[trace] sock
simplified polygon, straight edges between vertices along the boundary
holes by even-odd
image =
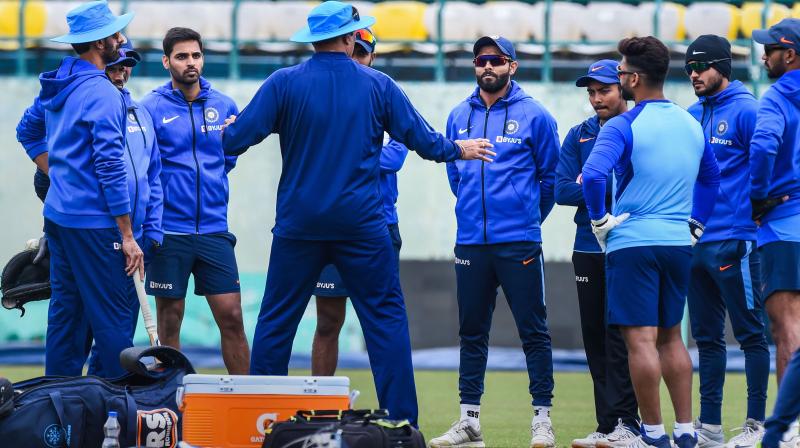
[[[480,405],[460,404],[461,414],[460,421],[466,421],[475,429],[480,430],[479,414],[480,416]]]
[[[714,433],[721,432],[722,430],[722,425],[714,425],[701,422],[700,422],[702,428]]]
[[[539,422],[546,422],[550,423],[550,414],[551,406],[534,406],[534,413],[532,421],[532,424]]]
[[[688,434],[694,436],[695,434],[695,430],[693,425],[691,422],[687,423],[681,423],[675,422],[674,424],[673,437],[679,437],[684,434]]]
[[[658,425],[652,425],[642,424],[642,430],[646,436],[652,439],[657,439],[665,435],[666,435],[665,429],[663,423]]]

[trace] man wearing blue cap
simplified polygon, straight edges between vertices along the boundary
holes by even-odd
[[[754,30],[752,39],[764,45],[763,60],[769,77],[777,80],[761,99],[757,113],[756,124],[750,147],[751,181],[750,197],[753,209],[753,218],[758,225],[757,240],[762,263],[763,293],[776,347],[776,367],[779,384],[779,396],[773,416],[767,421],[763,445],[772,447],[777,446],[780,434],[789,427],[780,442],[782,446],[795,446],[799,441],[797,416],[800,409],[800,371],[798,367],[800,354],[800,149],[800,19],[785,19],[766,30]],[[793,355],[791,376],[787,367]]]
[[[148,269],[146,288],[156,299],[159,338],[164,345],[180,347],[180,331],[184,314],[189,277],[194,277],[196,295],[205,296],[220,332],[221,349],[225,366],[230,374],[246,374],[249,370],[249,349],[243,326],[239,277],[234,248],[237,238],[229,231],[227,217],[229,193],[228,173],[235,167],[237,157],[225,155],[222,150],[222,128],[225,117],[239,112],[233,99],[214,88],[202,75],[204,63],[203,44],[200,34],[190,28],[176,27],[168,30],[162,42],[163,51],[162,62],[171,79],[145,96],[141,103],[153,118],[162,161],[165,196],[163,218],[164,244],[158,248]]]
[[[346,299],[349,295],[335,266],[331,264],[324,268],[317,282],[314,294],[316,298],[317,322],[312,349],[312,374],[329,376],[335,373],[337,364],[339,335],[346,316]],[[380,158],[380,187],[384,214],[395,253],[398,258],[402,242],[399,230],[396,203],[398,196],[397,173],[402,167],[409,150],[402,144],[386,135]],[[366,28],[355,32],[355,44],[352,58],[362,65],[371,67],[375,57],[376,38],[370,29]]]
[[[278,189],[277,210],[265,292],[253,342],[251,369],[252,374],[286,375],[295,333],[323,266],[334,263],[348,289],[363,330],[381,408],[388,408],[393,418],[408,419],[415,425],[418,414],[406,312],[399,280],[398,262],[383,212],[380,191],[380,155],[385,132],[425,158],[442,162],[459,158],[489,160],[491,144],[485,140],[453,141],[433,131],[390,77],[351,60],[355,43],[354,32],[375,24],[373,17],[361,17],[352,5],[330,0],[314,8],[308,16],[308,26],[291,37],[294,42],[311,42],[316,53],[306,62],[274,72],[265,82],[239,117],[228,117],[222,143],[227,155],[239,155],[274,132],[280,135],[283,169]]]
[[[477,40],[473,47],[477,86],[470,96],[452,110],[448,118],[447,135],[452,138],[486,137],[499,149],[494,163],[460,160],[447,163],[447,173],[451,188],[457,199],[456,208],[457,230],[455,256],[460,345],[459,387],[461,416],[445,434],[430,441],[430,447],[483,447],[484,443],[480,429],[480,402],[483,394],[490,328],[498,287],[502,287],[516,323],[526,358],[533,409],[531,432],[531,446],[538,448],[555,446],[555,438],[550,419],[553,385],[551,339],[547,328],[540,226],[554,205],[554,184],[559,142],[555,119],[512,79],[518,67],[514,48],[510,40],[497,36],[484,36]]]
[[[702,234],[702,229],[712,212],[719,187],[719,171],[713,150],[703,136],[701,125],[689,114],[663,97],[663,86],[669,66],[669,49],[653,36],[623,39],[617,47],[623,57],[617,70],[624,98],[634,100],[637,107],[608,121],[597,136],[597,141],[582,170],[584,195],[593,231],[606,256],[607,294],[607,324],[619,326],[627,347],[630,373],[642,419],[641,434],[631,440],[615,440],[608,436],[608,444],[617,447],[646,445],[669,448],[672,442],[664,426],[661,411],[659,384],[662,378],[668,387],[675,414],[675,422],[672,437],[677,448],[693,448],[697,441],[692,419],[691,391],[692,373],[691,361],[681,336],[681,323],[689,283],[691,247]],[[613,209],[610,213],[607,207],[608,175],[615,173]]]
[[[119,48],[126,40],[119,32],[132,20],[133,13],[115,17],[104,0],[82,4],[67,13],[69,33],[52,40],[72,45],[79,57],[65,57],[57,70],[40,75],[42,90],[37,100],[44,109],[46,145],[38,145],[39,154],[30,154],[34,160],[46,158],[46,162],[38,164],[50,175],[51,183],[44,206],[45,231],[51,253],[50,269],[52,292],[48,317],[45,369],[47,375],[80,375],[88,353],[87,345],[94,336],[99,376],[114,377],[124,373],[118,362],[119,351],[132,345],[132,334],[120,330],[135,326],[129,293],[130,275],[143,275],[143,254],[135,238],[132,209],[125,158],[126,106],[120,91],[111,84],[105,74],[106,65],[119,59]]]
[[[758,102],[739,80],[731,80],[731,46],[725,38],[713,35],[702,35],[689,45],[686,54],[686,71],[699,101],[687,109],[703,126],[704,136],[714,150],[721,172],[720,194],[700,240],[693,250],[688,303],[693,336],[698,346],[700,379],[700,414],[695,423],[699,448],[713,447],[725,443],[722,428],[722,405],[726,366],[725,322],[727,313],[730,317],[734,334],[744,353],[748,395],[746,417],[742,431],[727,443],[730,448],[754,447],[763,434],[770,360],[764,329],[759,257],[755,249],[756,227],[751,218],[749,175],[750,142],[754,129]]]
[[[573,440],[572,448],[589,448],[605,441],[609,435],[617,441],[634,435],[626,429],[638,426],[638,408],[627,365],[627,351],[619,329],[614,326],[607,327],[605,318],[606,302],[605,256],[592,232],[587,208],[583,196],[581,170],[591,151],[602,126],[609,120],[627,111],[627,103],[623,97],[617,73],[618,62],[613,60],[601,60],[590,65],[587,74],[576,81],[576,86],[586,88],[590,104],[597,114],[570,129],[562,144],[557,167],[555,196],[557,204],[578,207],[575,214],[576,234],[572,259],[575,272],[583,341],[594,389],[595,414],[597,421],[597,429],[585,438]],[[606,201],[610,203],[611,195],[609,190]]]

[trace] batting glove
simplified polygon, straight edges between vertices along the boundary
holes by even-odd
[[[702,236],[704,232],[704,225],[698,221],[693,218],[689,218],[688,222],[691,238],[691,243],[694,247],[698,241]]]
[[[591,220],[592,230],[602,250],[606,251],[606,239],[608,234],[612,229],[626,220],[631,215],[628,213],[624,213],[618,216],[614,216],[608,213],[604,217],[598,220]]]

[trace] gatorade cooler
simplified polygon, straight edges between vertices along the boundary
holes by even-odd
[[[349,377],[250,376],[191,374],[183,377],[183,384],[177,391],[177,403],[183,414],[183,440],[188,443],[206,448],[216,447],[237,448],[260,448],[271,422],[290,419],[298,410],[342,410],[350,408],[349,387]]]

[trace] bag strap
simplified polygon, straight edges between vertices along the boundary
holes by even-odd
[[[125,386],[125,395],[127,411],[126,423],[128,436],[126,440],[129,441],[133,441],[138,446],[139,441],[137,436],[138,432],[138,408],[134,398],[130,393],[129,388]]]
[[[65,429],[64,420],[65,422],[65,417],[64,406],[62,396],[59,391],[53,391],[48,394],[51,402],[55,410],[58,421],[60,428]],[[66,444],[66,439],[65,442],[65,448],[69,448]]]

